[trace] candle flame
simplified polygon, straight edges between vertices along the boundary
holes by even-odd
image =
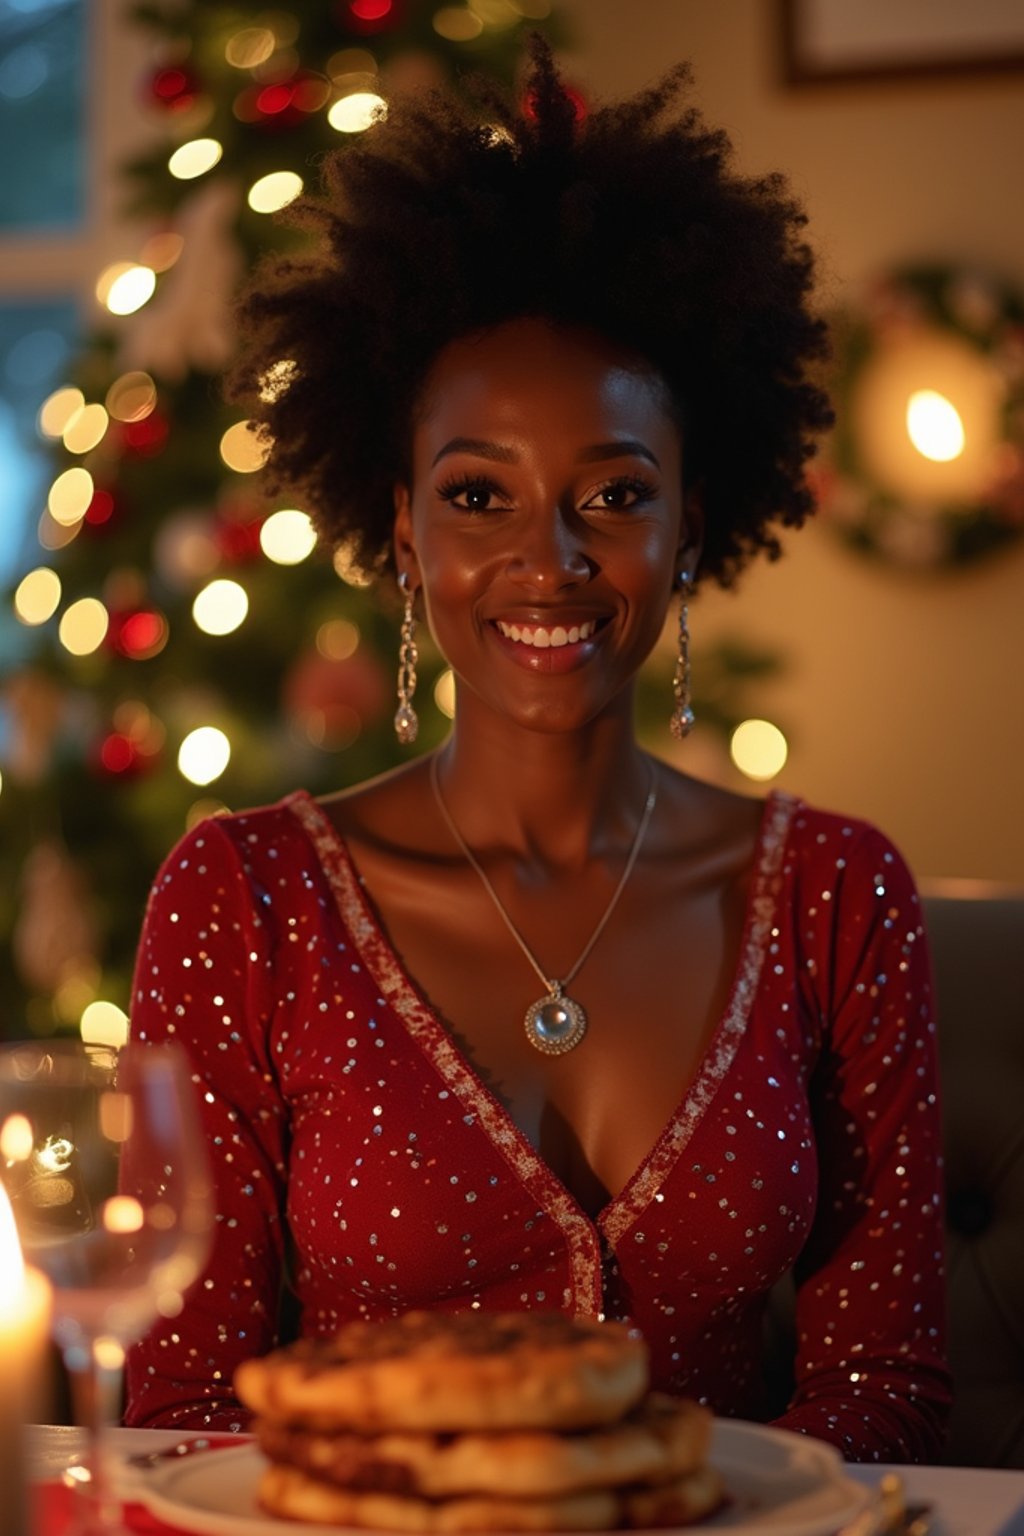
[[[25,1286],[25,1268],[12,1208],[5,1188],[0,1183],[0,1313],[7,1311],[12,1303],[23,1293]]]

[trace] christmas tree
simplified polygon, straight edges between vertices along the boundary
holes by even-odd
[[[54,442],[53,482],[39,527],[40,557],[11,596],[30,640],[28,658],[6,685],[9,724],[0,815],[0,1036],[77,1030],[85,1013],[93,1035],[121,1028],[145,896],[158,864],[186,827],[203,816],[275,799],[300,784],[316,794],[391,767],[402,755],[392,729],[398,622],[341,551],[332,561],[317,552],[307,515],[260,491],[255,441],[220,392],[219,376],[232,354],[232,296],[260,253],[297,239],[270,217],[317,179],[317,159],[365,131],[387,98],[484,71],[514,87],[526,32],[540,28],[556,46],[565,38],[550,0],[300,0],[260,13],[206,0],[137,6],[133,17],[153,37],[153,68],[142,89],[167,132],[164,144],[123,168],[128,209],[140,230],[137,255],[101,273],[96,288],[110,319],[90,337],[72,378],[42,405],[39,429]],[[739,648],[706,663],[704,714],[727,728],[742,718],[735,684],[771,664]],[[419,751],[442,739],[453,709],[453,679],[422,635]],[[657,686],[641,693],[641,710],[667,715],[669,652]]]

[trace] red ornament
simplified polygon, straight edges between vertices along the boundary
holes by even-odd
[[[339,7],[342,23],[351,31],[361,35],[376,33],[396,26],[400,20],[398,0],[349,0]]]
[[[151,101],[169,112],[177,112],[185,110],[193,104],[200,89],[198,77],[193,73],[178,66],[159,68],[148,81],[148,96]]]

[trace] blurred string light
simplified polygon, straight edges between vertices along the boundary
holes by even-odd
[[[377,61],[372,52],[363,48],[346,48],[335,53],[327,61],[326,72],[336,86],[352,89],[373,84],[378,75]]]
[[[28,572],[18,585],[14,595],[14,608],[17,618],[25,625],[34,626],[44,623],[52,617],[60,603],[61,593],[61,582],[56,572],[44,566]]]
[[[300,194],[303,188],[302,178],[294,172],[285,170],[270,173],[262,177],[251,186],[247,195],[248,205],[253,211],[264,214],[273,213],[288,205]]]
[[[282,509],[271,514],[261,525],[259,537],[261,547],[265,556],[274,563],[285,565],[298,564],[307,558],[316,547],[317,536],[309,515],[299,509]]]
[[[88,509],[94,495],[94,482],[89,472],[82,467],[75,466],[61,473],[50,487],[47,500],[48,511],[55,522],[66,527],[80,523]]]
[[[124,316],[137,312],[152,296],[156,285],[156,275],[152,268],[136,262],[121,261],[110,265],[103,270],[96,282],[95,291],[97,300],[113,314]]]
[[[193,603],[192,614],[197,627],[205,633],[216,636],[226,635],[237,629],[244,621],[248,613],[249,601],[246,591],[239,583],[229,579],[216,579],[205,586],[197,595]]]
[[[221,438],[219,449],[222,460],[231,469],[241,473],[250,473],[261,469],[269,454],[270,446],[259,438],[251,429],[248,421],[241,421],[228,428]]]
[[[777,775],[784,767],[788,754],[788,746],[785,737],[779,728],[770,722],[762,719],[748,719],[735,728],[730,740],[730,754],[736,767],[749,778],[759,781],[769,780]]]
[[[453,719],[455,715],[456,703],[456,692],[454,672],[448,667],[438,677],[435,683],[433,693],[435,703],[440,712],[449,719]]]
[[[365,588],[372,585],[373,578],[361,568],[356,560],[350,544],[346,541],[338,545],[333,554],[332,561],[336,574],[348,585],[359,588]]]
[[[336,131],[347,133],[357,133],[369,128],[378,116],[386,115],[386,103],[380,95],[372,91],[360,90],[344,95],[335,102],[328,113],[328,122]]]
[[[171,155],[168,161],[168,169],[175,178],[181,180],[189,180],[197,178],[212,169],[221,160],[223,153],[223,145],[216,139],[209,136],[191,140],[179,146]]]
[[[156,385],[150,375],[142,371],[131,371],[121,376],[109,387],[105,399],[106,409],[114,419],[126,423],[133,423],[144,419],[152,413],[157,401]]]
[[[70,418],[62,433],[63,447],[71,454],[84,454],[89,452],[99,444],[106,432],[109,422],[109,416],[103,405],[95,403],[85,405]]]
[[[355,653],[360,641],[360,633],[358,627],[347,619],[334,619],[321,624],[316,634],[315,645],[318,652],[327,659],[333,661],[343,661],[348,659]]]
[[[61,643],[71,655],[84,656],[97,650],[105,638],[109,627],[109,616],[105,607],[98,599],[89,597],[77,600],[66,609],[59,623],[58,636]]]
[[[225,47],[225,58],[230,65],[241,70],[251,70],[266,62],[271,58],[277,47],[277,41],[274,31],[264,26],[254,26],[243,29],[232,36]]]
[[[432,18],[433,29],[442,37],[449,41],[458,42],[470,41],[480,36],[485,28],[480,17],[463,5],[447,5],[438,10]]]
[[[923,457],[935,462],[949,462],[962,455],[967,440],[962,419],[954,404],[944,395],[933,389],[916,390],[908,399],[906,411],[906,428],[912,444]]]
[[[40,432],[45,436],[55,439],[62,437],[64,430],[71,420],[85,406],[85,397],[81,390],[70,386],[65,386],[55,390],[43,403],[38,414],[38,424]]]
[[[98,999],[91,1002],[84,1008],[79,1023],[79,1030],[82,1041],[87,1044],[108,1046],[118,1048],[127,1044],[129,1020],[127,1014],[111,1001]]]
[[[213,726],[205,726],[194,729],[186,736],[180,745],[177,761],[178,768],[183,777],[196,785],[205,786],[221,776],[227,767],[231,756],[230,741],[224,732]]]

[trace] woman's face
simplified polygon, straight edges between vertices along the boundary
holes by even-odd
[[[660,635],[674,580],[682,569],[694,570],[699,535],[692,509],[684,509],[680,436],[658,374],[595,334],[523,318],[451,344],[439,355],[426,381],[413,431],[411,485],[396,488],[395,558],[422,595],[431,632],[459,681],[460,715],[469,690],[481,704],[530,728],[555,732],[581,726],[607,709],[629,704],[628,686]]]

